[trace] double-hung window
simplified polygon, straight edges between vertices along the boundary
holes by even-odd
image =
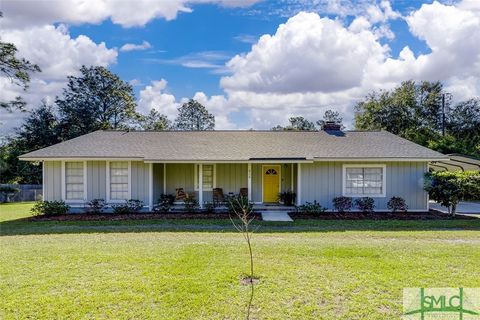
[[[65,162],[65,201],[78,200],[84,200],[85,195],[84,192],[84,162],[82,161],[74,162]]]
[[[214,187],[215,171],[215,167],[212,163],[212,165],[203,164],[202,167],[203,171],[202,169],[203,176],[202,174],[203,184],[203,191],[212,191]],[[196,164],[195,167],[195,191],[199,191],[199,181],[200,165]]]
[[[385,171],[386,165],[344,165],[343,172],[343,195],[351,197],[386,197],[386,192],[385,187],[386,182]]]
[[[115,200],[113,201],[124,200],[129,200],[129,161],[113,161],[109,163],[109,200]]]

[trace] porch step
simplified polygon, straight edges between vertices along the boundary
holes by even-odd
[[[256,211],[261,212],[266,211],[285,212],[291,212],[295,211],[295,207],[291,206],[271,205],[272,206],[266,205],[253,205],[253,209]]]
[[[290,222],[294,222],[293,221],[286,211],[261,211],[262,219],[262,220],[267,221]]]

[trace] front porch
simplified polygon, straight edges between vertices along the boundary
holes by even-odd
[[[278,195],[282,192],[291,191],[297,194],[297,204],[301,198],[301,193],[299,180],[301,167],[301,163],[290,161],[285,162],[264,162],[230,163],[149,163],[149,201],[148,205],[151,210],[162,194],[174,195],[176,207],[183,206],[182,192],[186,197],[192,197],[197,200],[201,208],[217,199],[219,191],[225,197],[232,195],[245,194],[255,206],[255,210],[288,210],[292,208],[283,206],[279,202]]]

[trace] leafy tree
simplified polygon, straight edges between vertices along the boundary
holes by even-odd
[[[478,156],[480,149],[479,145],[480,137],[479,131],[480,115],[478,99],[472,99],[458,104],[452,107],[450,101],[451,96],[446,94],[446,134],[442,135],[443,119],[442,96],[444,95],[442,83],[438,82],[426,82],[416,83],[412,81],[404,82],[398,87],[390,91],[373,92],[356,105],[355,125],[356,129],[367,130],[386,130],[417,143],[446,153],[457,152]]]
[[[73,76],[68,77],[67,89],[64,89],[62,97],[57,97],[56,102],[60,114],[62,135],[67,138],[71,138],[94,131],[102,129],[125,129],[132,121],[136,120],[138,116],[135,111],[136,105],[132,86],[104,67],[94,66],[90,67],[82,66],[80,70],[81,74],[79,77]]]
[[[14,195],[20,191],[20,189],[9,186],[0,186],[0,193],[1,197],[0,198],[0,202],[4,202],[7,203],[10,201],[10,197],[14,196]]]
[[[296,116],[298,117],[291,117],[289,118],[290,126],[286,128],[288,128],[288,130],[309,131],[314,131],[316,130],[315,125],[314,123],[308,120],[301,116]]]
[[[314,131],[316,130],[315,125],[314,123],[308,120],[301,116],[297,116],[295,117],[290,117],[289,119],[290,125],[289,125],[285,127],[278,125],[277,126],[272,128],[271,130],[276,131]]]
[[[326,123],[329,122],[333,122],[333,123],[341,125],[343,120],[343,119],[338,111],[330,110],[330,109],[325,111],[324,115],[322,120],[319,120],[316,122],[320,129],[322,130]]]
[[[463,200],[480,200],[480,171],[452,172],[446,171],[444,172],[433,172],[425,174],[425,189],[429,194],[430,198],[438,202],[443,206],[447,207],[449,211],[452,215],[455,215],[458,203]]]
[[[441,100],[437,99],[441,96],[443,90],[441,84],[437,82],[433,83],[428,82],[424,82],[417,84],[413,81],[407,81],[391,91],[387,91],[373,92],[367,96],[365,100],[356,105],[355,128],[363,130],[385,130],[416,142],[423,144],[434,136],[437,136],[439,132],[441,116]]]
[[[16,131],[16,135],[7,140],[5,144],[0,147],[0,183],[26,183],[37,184],[41,183],[41,167],[30,162],[19,161],[18,156],[25,153],[52,145],[61,141],[57,131],[58,120],[51,107],[43,102],[38,108],[30,112],[29,116],[25,119],[23,125]]]
[[[192,99],[188,102],[183,104],[178,110],[179,113],[175,121],[175,127],[177,130],[198,131],[210,130],[214,130],[215,124],[215,119],[214,115],[210,114],[206,108],[201,104],[195,100]]]
[[[169,119],[168,119],[166,115],[160,113],[154,109],[151,109],[149,114],[147,115],[141,115],[139,121],[140,127],[144,130],[151,130],[160,131],[167,130],[171,127],[171,123]]]
[[[30,73],[36,72],[40,72],[41,70],[38,65],[30,63],[27,59],[17,57],[17,47],[13,44],[0,41],[0,75],[6,76],[10,81],[26,90],[30,81]],[[6,109],[9,111],[16,109],[24,110],[26,103],[20,96],[11,101],[0,101],[0,108]],[[2,13],[0,11],[0,18],[2,17]]]
[[[448,133],[458,141],[457,145],[457,149],[463,149],[464,153],[469,153],[474,156],[480,157],[480,98],[474,98],[469,100],[459,103],[449,112],[448,116],[447,127]]]

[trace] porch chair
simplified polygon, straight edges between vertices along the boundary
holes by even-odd
[[[189,196],[185,193],[184,188],[177,188],[175,189],[176,191],[175,200],[178,201],[183,201]]]
[[[224,196],[223,189],[221,188],[214,188],[213,191],[212,197],[214,204],[221,204],[225,202],[225,198]]]

